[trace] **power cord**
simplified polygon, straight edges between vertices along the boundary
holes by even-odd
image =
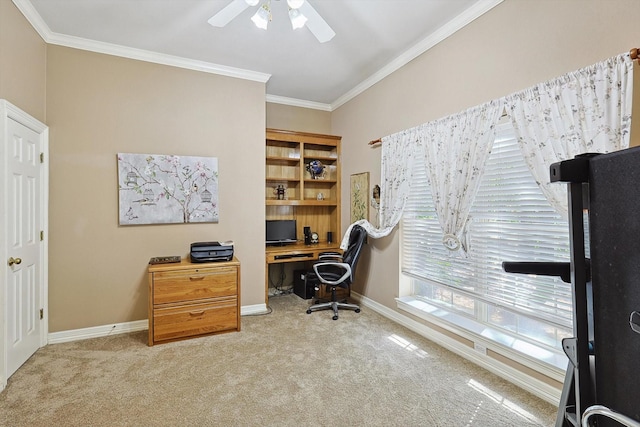
[[[276,296],[290,294],[293,292],[293,287],[287,288],[289,289],[284,289],[284,284],[286,277],[285,268],[285,264],[281,262],[280,267],[280,276],[277,283],[273,281],[271,275],[271,271],[269,271],[269,279],[270,287],[273,287],[275,289],[275,293],[272,295],[270,294],[269,296]]]
[[[287,295],[293,293],[293,287],[287,289],[283,289],[284,283],[286,276],[285,272],[284,263],[280,264],[281,269],[278,284],[274,283],[269,270],[269,281],[270,287],[272,287],[277,291],[273,295],[269,295],[269,297],[273,297]],[[271,306],[267,305],[267,312],[261,313],[250,314],[242,315],[242,317],[262,316],[270,314],[274,311]]]

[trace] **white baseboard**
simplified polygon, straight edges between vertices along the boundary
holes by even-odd
[[[85,328],[51,333],[48,334],[48,344],[53,344],[108,336],[110,335],[134,332],[140,331],[148,329],[148,319],[143,320]],[[241,315],[248,315],[265,314],[269,312],[265,303],[241,307]]]
[[[426,338],[493,373],[544,400],[554,405],[559,405],[561,390],[536,378],[530,376],[491,357],[482,354],[456,340],[374,301],[352,291],[351,296],[354,300],[358,301],[360,305],[371,309],[397,323],[402,325]]]
[[[241,309],[241,316],[250,315],[265,314],[269,313],[269,311],[266,304],[262,303],[263,304],[258,304],[247,306],[242,306]]]
[[[87,339],[101,337],[105,337],[110,335],[134,332],[140,331],[148,329],[148,320],[143,320],[92,327],[51,333],[48,334],[48,344],[53,344]]]

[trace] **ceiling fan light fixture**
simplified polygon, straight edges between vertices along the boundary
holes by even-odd
[[[294,30],[305,26],[321,44],[330,41],[336,34],[330,26],[308,1],[304,0],[285,0],[288,6],[289,16],[292,26]],[[229,2],[226,6],[210,18],[207,22],[214,27],[223,27],[244,12],[248,8],[260,4],[257,10],[251,19],[257,27],[266,30],[272,19],[271,8],[271,0],[225,0]],[[285,1],[279,0],[275,0],[279,3]]]
[[[253,16],[251,19],[257,27],[266,30],[268,25],[271,20],[270,1],[263,4]]]
[[[293,9],[297,9],[299,8],[303,5],[304,1],[305,0],[287,0],[287,5],[288,3],[289,8]]]
[[[307,22],[307,18],[298,10],[293,8],[289,10],[289,15],[293,30],[304,27],[305,23]]]

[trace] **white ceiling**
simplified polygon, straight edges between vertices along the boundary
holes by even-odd
[[[503,0],[308,0],[337,34],[327,43],[319,43],[306,27],[293,31],[288,18],[286,0],[272,0],[272,20],[267,31],[256,28],[250,19],[259,6],[250,7],[223,28],[212,27],[206,21],[232,0],[13,0],[46,42],[179,66],[266,82],[267,100],[328,110],[334,109],[498,4]]]

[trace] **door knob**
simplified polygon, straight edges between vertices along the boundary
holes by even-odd
[[[17,265],[21,264],[22,261],[21,258],[16,258],[10,257],[8,261],[8,265],[11,266],[15,264]]]

